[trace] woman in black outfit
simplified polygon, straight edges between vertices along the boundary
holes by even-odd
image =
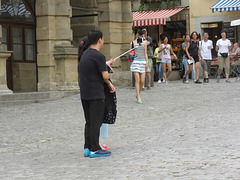
[[[190,74],[192,72],[193,68],[193,63],[195,63],[196,69],[196,79],[195,83],[199,84],[203,83],[199,80],[200,62],[199,57],[200,56],[202,60],[201,52],[199,46],[198,35],[196,31],[193,31],[191,35],[191,39],[188,43],[187,41],[186,52],[188,59],[189,69],[186,73],[183,78],[183,83],[186,83],[186,76]]]

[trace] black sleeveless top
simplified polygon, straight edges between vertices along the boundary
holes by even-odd
[[[190,45],[188,51],[190,55],[191,56],[195,57],[198,56],[199,42],[199,41],[194,42],[194,41],[191,40],[189,41]]]

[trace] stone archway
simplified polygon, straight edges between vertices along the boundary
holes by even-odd
[[[3,58],[6,58],[7,51],[12,51],[11,55],[8,59],[4,59],[4,62],[1,62],[1,73],[0,77],[1,81],[0,84],[7,83],[9,89],[16,91],[36,91],[36,65],[35,46],[36,48],[35,39],[35,33],[34,0],[1,0],[0,5],[1,12],[0,13],[0,21],[1,27],[0,31],[1,41],[1,53],[5,54]]]
[[[71,6],[76,7],[76,9],[73,8],[73,16],[71,19],[71,26],[73,30],[74,44],[77,48],[80,39],[88,33],[92,29],[99,29],[104,33],[105,44],[102,50],[101,50],[106,57],[106,59],[114,58],[123,52],[129,49],[129,43],[133,40],[132,27],[132,19],[131,4],[131,0],[123,0],[125,1],[117,0],[92,0],[88,1],[80,0],[71,0]],[[129,64],[125,55],[121,60],[117,60],[114,66],[115,72],[113,75],[113,80],[116,85],[126,86],[131,84],[131,74],[129,70]]]
[[[15,92],[32,91],[36,91],[37,76],[36,73],[36,54],[35,23],[35,15],[34,6],[32,6],[33,0],[16,0],[12,1],[6,0],[2,0],[1,12],[0,19],[0,23],[2,26],[2,43],[6,45],[8,51],[13,51],[11,56],[7,61],[7,82],[8,88]]]
[[[61,1],[63,0],[36,0],[36,7],[37,29],[37,49],[38,53],[37,57],[38,61],[38,91],[71,90],[78,89],[77,56],[77,49],[71,45],[72,37],[72,31],[70,25],[70,17],[72,16],[72,12],[69,0]]]

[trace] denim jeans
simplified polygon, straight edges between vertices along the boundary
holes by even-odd
[[[161,62],[157,62],[156,67],[156,72],[158,73],[159,77],[159,79],[162,79],[163,73]]]
[[[186,73],[189,68],[189,67],[186,57],[185,59],[184,57],[182,62],[184,66],[185,71],[185,75]],[[195,63],[193,63],[193,66],[192,77],[195,82],[196,79],[196,74]],[[190,78],[187,76],[186,79],[187,80]]]

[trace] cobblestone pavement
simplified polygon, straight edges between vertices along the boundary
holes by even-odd
[[[214,179],[218,180],[227,179],[240,179],[240,83],[232,79],[232,84],[226,84],[223,79],[218,85],[213,79],[209,84],[196,85],[192,83],[185,85],[178,81],[170,82],[170,84],[157,84],[149,91],[145,90],[142,94],[143,105],[136,104],[135,91],[131,88],[118,88],[118,116],[116,124],[109,126],[109,137],[103,141],[111,147],[112,156],[105,158],[98,158],[92,159],[83,157],[83,133],[84,121],[82,108],[78,95],[58,100],[18,106],[6,107],[1,107],[0,112],[0,180],[10,179],[24,180],[32,179],[37,180],[45,180],[106,179],[153,179],[186,180],[190,179],[203,180]]]

